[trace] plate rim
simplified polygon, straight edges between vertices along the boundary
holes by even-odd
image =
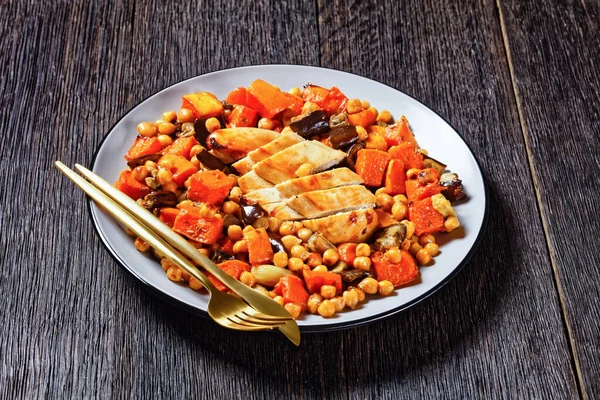
[[[344,330],[375,322],[403,312],[435,294],[462,271],[480,244],[487,226],[489,214],[489,187],[486,177],[483,172],[479,161],[471,148],[456,128],[429,106],[411,95],[378,80],[333,68],[299,64],[257,64],[245,66],[221,69],[188,78],[165,87],[141,100],[124,112],[108,129],[96,147],[93,154],[90,168],[93,170],[97,161],[98,154],[112,131],[129,113],[152,97],[172,87],[197,78],[219,73],[244,69],[255,69],[265,67],[296,67],[326,70],[349,75],[363,79],[367,79],[376,82],[402,94],[424,107],[446,123],[454,131],[470,153],[482,179],[484,210],[481,226],[472,246],[455,268],[441,281],[426,292],[404,304],[381,313],[346,322],[330,323],[323,325],[299,325],[300,331],[304,333],[315,333]],[[88,215],[96,233],[103,245],[117,264],[147,290],[164,301],[206,319],[210,319],[207,312],[170,296],[144,280],[131,270],[122,259],[107,242],[104,236],[99,229],[99,225],[92,208],[94,204],[93,199],[87,198]]]

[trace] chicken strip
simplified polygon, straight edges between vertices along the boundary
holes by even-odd
[[[250,171],[250,172],[240,177],[237,182],[239,186],[243,193],[248,193],[257,190],[261,189],[274,187],[274,185],[257,175],[254,171]]]
[[[256,149],[261,146],[270,142],[280,136],[279,132],[264,129],[254,128],[243,128],[233,128],[219,129],[210,134],[206,141],[208,146],[212,149],[214,154],[226,164],[243,158],[251,151]]]
[[[360,176],[349,169],[344,167],[323,172],[316,174],[293,179],[277,184],[276,187],[283,197],[290,197],[311,191],[327,189],[340,186],[355,185],[361,184],[363,180]]]
[[[282,220],[301,220],[305,217],[299,213],[288,206],[287,206],[285,202],[278,202],[274,203],[269,203],[260,206],[268,212],[270,217],[275,217]]]
[[[302,221],[303,225],[315,232],[319,232],[334,244],[338,244],[350,242],[357,243],[367,241],[377,228],[378,224],[378,215],[371,207],[364,209],[356,210],[336,214],[321,218]]]
[[[280,203],[286,200],[281,194],[275,187],[269,187],[271,188],[258,189],[245,194],[244,197],[249,203],[257,203],[261,205],[278,202]]]
[[[322,217],[341,212],[371,207],[375,207],[375,195],[363,186],[358,185],[354,186],[346,186],[323,190],[319,190],[305,193],[294,197],[287,201],[287,205],[300,213],[309,219]]]

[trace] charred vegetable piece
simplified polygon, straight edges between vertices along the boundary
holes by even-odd
[[[241,207],[242,221],[247,225],[251,225],[260,218],[268,217],[267,211],[263,209],[259,204],[255,204],[253,205],[245,205]]]
[[[130,169],[134,169],[135,167],[144,165],[147,161],[151,161],[156,162],[163,156],[160,154],[149,154],[151,155],[147,155],[139,157],[138,157],[127,162],[127,166],[128,165]]]
[[[329,131],[329,120],[325,111],[320,110],[316,110],[309,114],[305,117],[299,120],[294,122],[289,125],[290,129],[296,133],[304,138],[325,133]]]
[[[158,190],[150,193],[144,197],[143,203],[144,207],[151,211],[156,208],[169,207],[175,207],[177,203],[177,197],[175,193],[168,191],[162,190]]]
[[[236,258],[235,255],[229,254],[225,252],[218,249],[214,252],[214,253],[212,257],[212,261],[217,264],[226,261],[230,260],[234,260]]]
[[[335,245],[328,240],[324,235],[318,232],[314,232],[309,238],[307,242],[308,249],[312,252],[317,252],[321,254],[325,252],[326,250],[335,248]]]
[[[458,179],[458,175],[454,173],[445,173],[440,178],[440,185],[445,188],[441,193],[451,202],[457,201],[466,198],[466,195],[463,190],[462,180]]]
[[[360,279],[361,279],[367,275],[367,272],[359,269],[353,269],[351,270],[346,270],[341,272],[340,274],[342,278],[343,281],[347,283],[351,283]]]
[[[332,148],[337,149],[346,148],[352,145],[358,141],[359,137],[355,126],[349,125],[343,125],[332,129],[329,133],[329,137]]]
[[[274,253],[282,252],[286,252],[285,246],[284,246],[282,241],[281,240],[281,236],[277,234],[271,233],[269,233],[269,239]]]
[[[206,127],[206,122],[208,118],[203,118],[195,121],[194,125],[195,137],[198,142],[205,145],[207,137],[211,134]],[[219,121],[221,125],[221,128],[225,128],[226,125],[221,115],[215,116]]]
[[[351,169],[355,171],[356,167],[356,163],[357,155],[360,150],[365,149],[365,145],[364,142],[360,141],[350,147],[347,151],[347,155],[345,159],[345,164]]]
[[[223,218],[224,224],[224,229],[228,228],[230,226],[234,225],[243,226],[243,224],[241,220],[234,216],[229,214],[225,214]]]
[[[260,217],[253,222],[252,225],[255,229],[263,228],[267,229],[269,224],[269,220],[268,217]]]
[[[223,171],[227,169],[227,165],[225,164],[219,159],[208,151],[203,149],[201,152],[196,155],[197,158],[203,165],[212,170],[219,170]]]
[[[402,224],[396,224],[390,226],[384,230],[382,232],[374,242],[373,247],[378,251],[385,251],[393,247],[400,247],[402,243],[406,236],[406,225]]]
[[[424,168],[432,168],[436,169],[439,174],[442,175],[446,169],[447,166],[444,164],[435,159],[425,155],[423,155],[423,164]]]

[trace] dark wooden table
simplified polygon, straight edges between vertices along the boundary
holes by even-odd
[[[164,2],[154,0],[38,1],[0,0],[0,230],[0,398],[292,398],[355,399],[378,398],[600,398],[600,252],[598,247],[600,168],[600,6],[598,1],[520,1],[516,0],[369,2],[324,1]],[[305,335],[298,349],[280,335],[232,333],[153,297],[115,263],[94,232],[84,196],[52,166],[53,160],[90,165],[94,152],[106,132],[128,110],[148,96],[178,81],[223,68],[268,63],[303,64],[336,68],[378,80],[420,99],[452,124],[474,150],[489,184],[490,219],[483,240],[467,267],[441,291],[407,311],[377,323],[338,332]]]

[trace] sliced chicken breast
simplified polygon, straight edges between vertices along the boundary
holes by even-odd
[[[282,220],[301,220],[305,217],[299,213],[288,206],[287,206],[285,202],[277,202],[275,203],[270,203],[261,205],[269,214],[269,216],[275,217]]]
[[[315,232],[320,232],[330,241],[334,244],[338,244],[350,242],[357,243],[367,241],[378,227],[378,215],[371,207],[364,209],[356,210],[336,214],[321,218],[302,221],[303,225]]]
[[[361,184],[363,180],[359,175],[347,168],[339,168],[327,171],[316,174],[289,180],[276,185],[276,187],[283,197],[290,197],[311,191],[327,189],[340,186],[355,185]]]
[[[294,132],[288,132],[268,143],[248,153],[248,158],[256,163],[261,161],[281,151],[305,140],[305,139],[300,136]]]
[[[225,129],[218,129],[209,135],[206,141],[208,146],[213,150],[214,154],[218,157],[225,163],[229,163],[244,158],[249,152],[254,150],[263,145],[268,143],[281,136],[279,132],[264,129],[254,128],[227,128]]]
[[[237,171],[240,175],[243,175],[253,170],[252,169],[252,168],[256,163],[253,161],[247,156],[240,160],[232,164],[232,165]]]
[[[267,188],[274,187],[274,185],[257,175],[254,171],[251,171],[246,174],[238,178],[238,185],[243,193],[248,193],[257,190]]]
[[[249,203],[257,203],[261,205],[278,202],[280,203],[286,200],[281,194],[275,187],[269,187],[271,188],[258,189],[245,194],[244,197]]]
[[[375,206],[375,195],[363,186],[358,185],[356,186],[346,186],[303,193],[288,200],[286,204],[309,219],[319,218],[340,212],[348,211]]]
[[[302,165],[304,175],[314,174],[327,169],[343,160],[346,155],[344,152],[333,149],[317,141],[302,141],[275,154],[257,163],[253,169],[258,175],[270,182],[277,184],[298,177],[297,172]]]

